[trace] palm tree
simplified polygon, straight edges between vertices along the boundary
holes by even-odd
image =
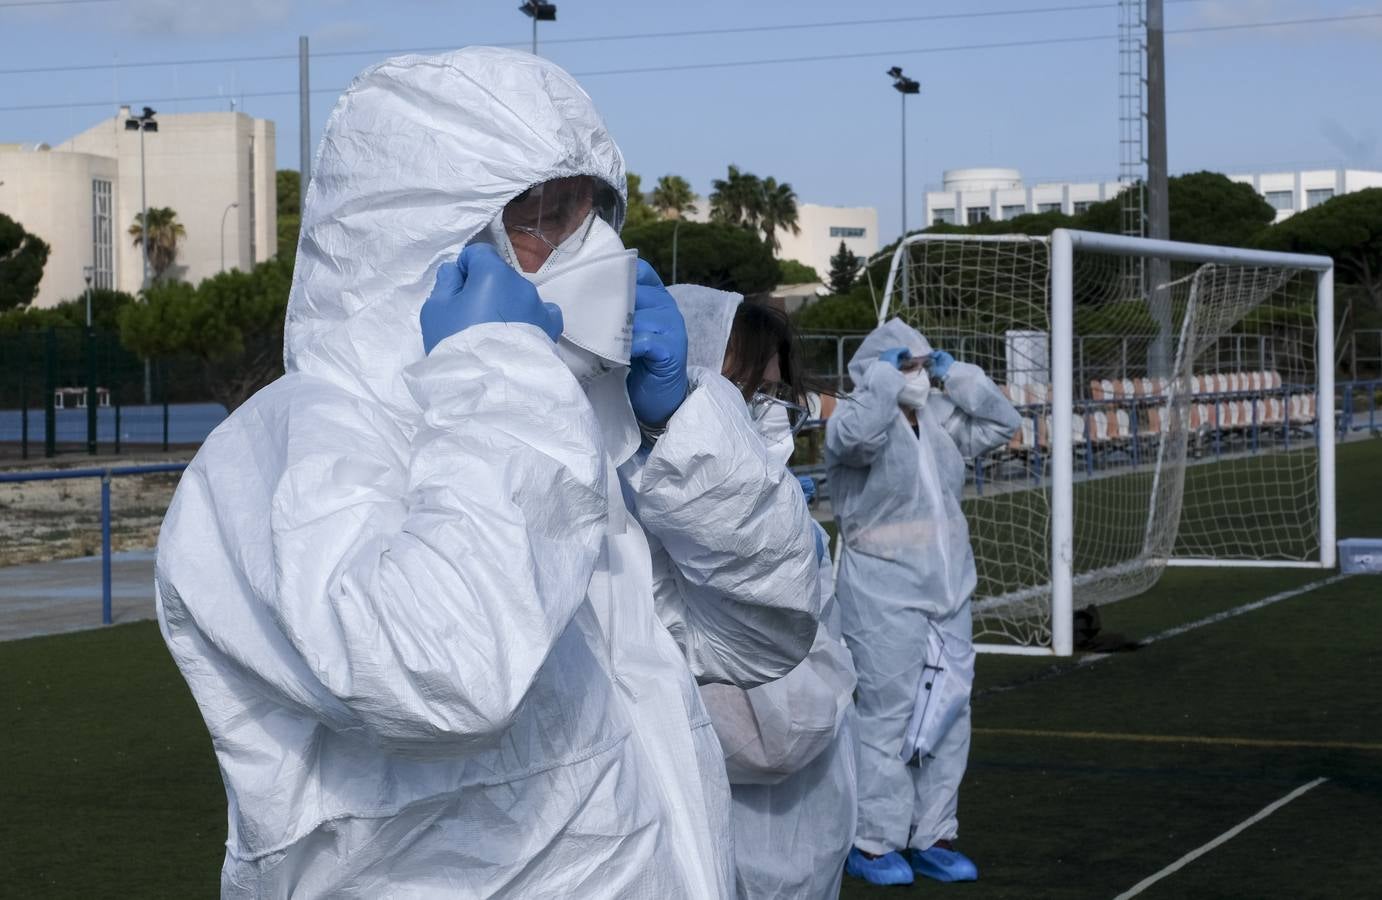
[[[652,204],[666,219],[680,219],[683,215],[694,211],[696,198],[689,183],[683,177],[676,175],[664,175],[659,179],[651,197]]]
[[[171,208],[148,208],[148,260],[154,281],[159,280],[176,259],[179,241],[186,236],[185,227],[176,220],[177,213]],[[134,222],[128,230],[135,247],[142,247],[145,238],[144,213],[136,213]]]
[[[762,208],[760,224],[765,241],[775,254],[780,248],[776,232],[780,229],[789,231],[793,234],[800,234],[800,227],[798,221],[797,196],[789,183],[777,183],[774,177],[768,177],[762,183]]]
[[[752,173],[741,172],[736,165],[729,165],[726,179],[717,179],[712,182],[711,205],[711,220],[744,226],[750,229],[756,229],[763,212],[762,182]]]

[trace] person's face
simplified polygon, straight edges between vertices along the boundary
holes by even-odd
[[[535,272],[545,263],[556,248],[586,222],[594,204],[594,187],[592,179],[585,177],[572,177],[553,180],[533,187],[519,195],[506,206],[503,213],[503,224],[523,272]]]
[[[766,363],[763,375],[763,384],[774,384],[781,381],[781,374],[779,358],[775,352]],[[722,375],[728,377],[735,367],[735,360],[727,352],[722,368]],[[763,385],[740,385],[747,399]]]

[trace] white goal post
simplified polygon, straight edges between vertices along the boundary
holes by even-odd
[[[975,637],[980,651],[1067,656],[1074,650],[1074,610],[1134,596],[1153,586],[1167,565],[1331,568],[1335,565],[1333,261],[1326,257],[1267,252],[1059,229],[1048,237],[917,234],[904,239],[892,256],[878,320],[899,316],[925,333],[933,345],[986,368],[1023,416],[1023,427],[1008,445],[969,463],[965,503],[980,578],[975,597]]]

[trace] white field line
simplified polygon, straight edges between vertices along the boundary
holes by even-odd
[[[1196,629],[1264,608],[1338,582],[1352,576],[1339,573],[1287,591],[1282,592],[1226,610],[1221,611],[1206,617],[1168,629],[1138,641],[1138,646],[1142,647],[1183,634]],[[1101,659],[1114,654],[1089,654],[1078,662],[1083,664]]]
[[[1189,632],[1196,629],[1264,608],[1338,582],[1352,576],[1340,573],[1287,591],[1282,592],[1195,620],[1152,635],[1137,642],[1139,648]],[[990,694],[1003,693],[1053,678],[1122,654],[1116,653],[1087,653],[1080,656],[1073,666],[1053,666],[1051,670],[1037,677],[1014,684],[1000,685],[974,692],[975,699]]]
[[[1167,867],[1141,881],[1126,891],[1118,895],[1114,900],[1126,900],[1139,894],[1152,885],[1220,846],[1245,830],[1311,790],[1326,782],[1327,778],[1321,777],[1303,785],[1265,807],[1257,813],[1207,843],[1185,855]]]

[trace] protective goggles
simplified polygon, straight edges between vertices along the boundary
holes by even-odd
[[[795,436],[809,420],[809,410],[789,398],[792,394],[790,387],[782,383],[767,383],[754,392],[749,401],[750,417],[756,422],[761,422],[773,408],[780,407],[786,412],[791,435]]]
[[[508,203],[503,211],[502,220],[511,240],[531,239],[539,242],[550,251],[559,250],[563,245],[579,247],[597,215],[613,226],[618,194],[599,180],[589,176],[576,176],[555,179],[530,187]]]

